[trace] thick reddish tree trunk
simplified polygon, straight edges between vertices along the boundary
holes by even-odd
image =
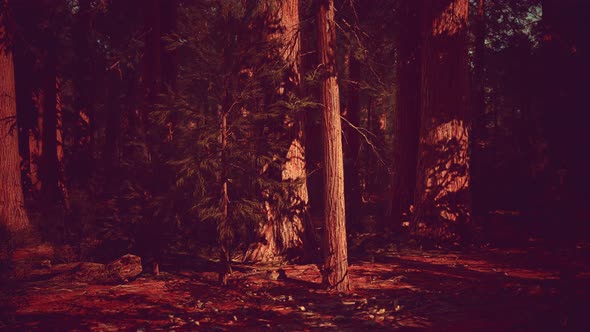
[[[0,143],[0,233],[6,232],[11,241],[20,241],[22,236],[29,230],[29,221],[24,208],[24,200],[21,182],[20,160],[18,142],[18,131],[16,127],[16,99],[14,69],[12,53],[12,40],[8,28],[8,0],[0,0]]]
[[[325,200],[323,248],[324,258],[324,263],[322,271],[323,283],[327,288],[345,292],[351,289],[348,272],[347,245],[345,222],[344,173],[339,92],[335,62],[336,32],[334,17],[334,0],[320,0],[317,19],[320,62],[322,72],[321,87],[321,96],[320,100],[323,107],[322,125],[324,153],[324,194]]]
[[[415,201],[415,211],[413,229],[421,238],[428,238],[437,242],[454,242],[466,236],[471,217],[470,198],[468,111],[469,82],[466,31],[468,12],[468,0],[423,0],[421,79],[421,111]]]
[[[399,230],[403,222],[409,222],[410,207],[413,203],[416,180],[416,170],[420,109],[420,57],[419,48],[420,36],[419,9],[420,3],[416,1],[400,1],[401,27],[407,31],[399,35],[398,46],[398,55],[396,67],[398,84],[396,91],[396,102],[394,111],[393,156],[392,192],[389,212],[390,218],[388,227]]]
[[[304,119],[301,114],[288,114],[287,119],[287,128],[291,141],[281,175],[283,181],[296,183],[296,187],[291,196],[290,209],[290,214],[280,219],[274,211],[272,206],[266,202],[264,208],[267,213],[266,221],[260,232],[260,239],[247,253],[245,259],[251,261],[269,262],[283,260],[290,252],[305,251],[303,233],[312,231],[311,227],[307,227],[308,199],[306,165]],[[281,45],[280,51],[283,59],[288,67],[285,71],[284,79],[279,88],[278,94],[284,97],[292,95],[296,96],[300,95],[300,54],[301,46],[299,30],[299,0],[286,0],[279,3],[276,12],[270,13],[271,21],[278,21],[277,32],[270,37],[277,39]]]

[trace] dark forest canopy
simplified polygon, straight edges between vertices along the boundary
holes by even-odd
[[[220,282],[226,283],[234,261],[271,262],[297,261],[321,264],[326,287],[347,290],[347,244],[367,233],[376,233],[388,243],[426,248],[459,248],[525,244],[528,238],[541,238],[567,246],[587,236],[588,161],[583,150],[585,121],[581,122],[588,69],[588,5],[582,0],[447,0],[397,1],[309,0],[261,1],[239,0],[112,0],[0,0],[0,125],[1,135],[0,161],[0,225],[5,251],[35,240],[74,246],[82,259],[105,262],[130,252],[140,256],[148,270],[156,273],[181,251],[220,262]],[[514,219],[510,229],[496,231],[497,219]]]

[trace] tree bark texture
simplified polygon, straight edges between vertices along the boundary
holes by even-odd
[[[0,0],[0,228],[0,232],[6,232],[10,240],[16,240],[28,230],[30,225],[24,206],[24,200],[21,181],[20,160],[18,142],[18,131],[16,127],[16,99],[14,69],[10,31],[8,29],[8,0]]]
[[[413,231],[423,238],[427,238],[439,242],[454,242],[461,239],[470,223],[471,214],[469,189],[470,181],[469,169],[468,98],[469,85],[466,31],[468,12],[468,0],[423,0],[421,71],[421,97],[420,142],[419,140]]]
[[[245,260],[264,262],[280,261],[289,255],[289,251],[300,251],[305,246],[303,234],[312,231],[311,227],[305,227],[308,210],[308,198],[305,149],[304,119],[302,114],[288,114],[286,124],[291,143],[286,155],[286,160],[283,166],[281,178],[285,182],[297,182],[296,188],[289,194],[291,201],[289,215],[282,217],[277,216],[272,207],[266,201],[263,208],[267,213],[265,222],[260,233],[260,239],[246,254]],[[282,96],[294,95],[298,96],[300,92],[300,53],[301,47],[299,29],[299,0],[287,0],[279,2],[277,9],[270,13],[271,21],[278,22],[277,32],[270,37],[278,40],[281,46],[279,50],[287,68],[278,92]]]
[[[339,92],[335,62],[336,34],[334,16],[334,0],[320,0],[317,20],[320,62],[322,72],[321,87],[321,96],[320,100],[323,107],[322,125],[324,153],[324,195],[325,199],[323,249],[324,257],[324,264],[322,272],[324,285],[329,289],[346,292],[351,289],[348,272],[347,245],[345,222],[344,172],[343,158]]]

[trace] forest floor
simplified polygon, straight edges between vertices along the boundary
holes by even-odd
[[[38,272],[20,280],[9,280],[0,287],[0,330],[12,331],[29,330],[56,331],[80,330],[97,331],[201,330],[206,331],[243,330],[274,330],[281,331],[322,329],[344,331],[383,330],[418,331],[590,331],[586,315],[590,304],[590,246],[581,244],[568,251],[550,251],[542,248],[473,250],[466,252],[397,250],[379,250],[367,260],[351,257],[350,275],[354,290],[349,294],[330,293],[319,288],[320,273],[316,265],[283,265],[287,277],[277,279],[275,273],[278,267],[237,265],[226,288],[218,286],[216,273],[212,271],[199,272],[188,268],[155,276],[143,275],[127,283],[116,285],[99,285],[77,282],[67,282]],[[31,254],[38,258],[42,249],[20,252],[20,259],[31,262]]]

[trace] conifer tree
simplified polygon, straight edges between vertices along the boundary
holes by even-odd
[[[324,154],[324,181],[325,213],[323,245],[324,263],[322,272],[324,285],[330,289],[346,292],[351,289],[348,272],[348,266],[345,212],[344,185],[344,170],[342,144],[342,133],[340,115],[339,89],[337,80],[335,58],[336,36],[334,16],[334,0],[320,0],[318,10],[317,18],[320,64],[322,70],[321,87],[322,123]]]
[[[466,29],[468,13],[468,0],[439,1],[427,0],[422,2],[422,13],[421,80],[421,104],[420,127],[415,195],[415,211],[413,229],[419,236],[438,242],[454,242],[467,235],[464,231],[470,224],[470,195],[468,111],[469,107],[469,85]]]

